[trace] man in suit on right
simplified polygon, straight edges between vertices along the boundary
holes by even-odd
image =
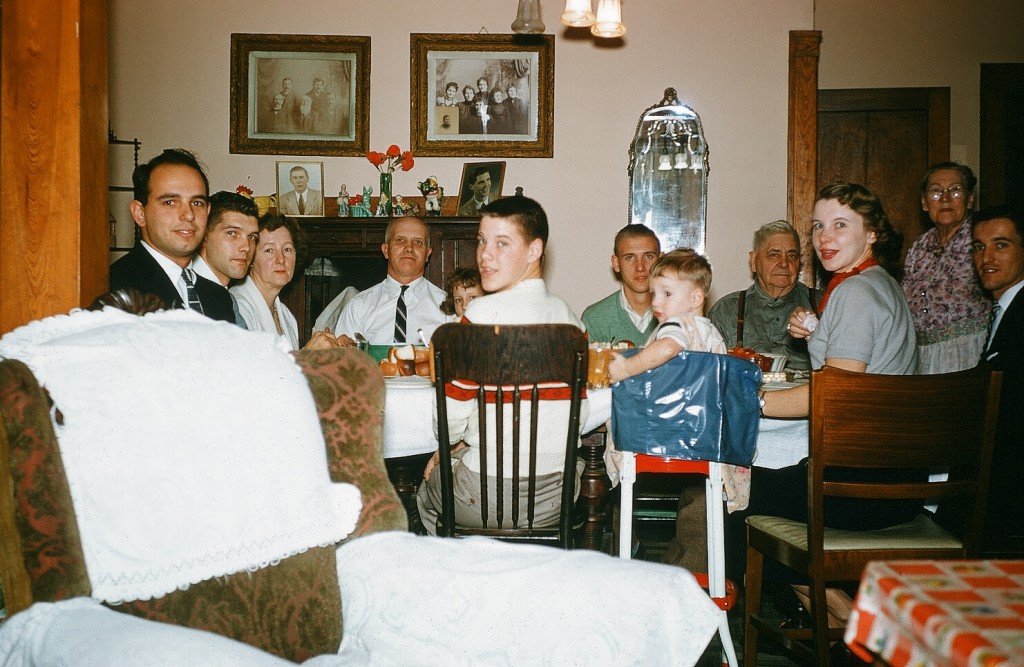
[[[982,360],[1003,373],[999,417],[988,501],[984,550],[988,555],[1023,557],[1024,553],[1024,425],[1024,210],[1010,207],[995,207],[979,212],[974,218],[972,226],[972,251],[974,267],[982,286],[991,293],[995,301],[991,331]]]
[[[209,209],[208,180],[193,153],[180,149],[167,149],[147,163],[137,166],[133,173],[134,198],[130,205],[131,216],[140,229],[141,240],[126,254],[110,266],[110,290],[131,288],[157,296],[169,307],[179,307],[194,310],[214,319],[235,322],[231,299],[225,289],[196,274],[190,267],[191,261],[204,236]]]

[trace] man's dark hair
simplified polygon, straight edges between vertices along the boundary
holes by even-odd
[[[527,243],[531,242],[535,239],[540,239],[546,247],[549,229],[546,213],[538,202],[525,196],[516,195],[493,201],[478,209],[482,217],[492,217],[505,218],[514,222],[520,229]]]
[[[220,191],[210,196],[209,200],[208,219],[206,233],[210,232],[219,224],[224,213],[235,212],[253,218],[258,221],[259,217],[257,206],[253,200],[238,193],[226,191]]]
[[[204,185],[205,194],[209,194],[209,181],[202,167],[193,153],[184,149],[175,148],[173,149],[166,149],[148,162],[137,166],[134,171],[132,177],[134,199],[140,202],[144,205],[148,203],[150,178],[153,170],[162,165],[180,165],[192,168],[200,175]]]
[[[1012,222],[1020,239],[1024,242],[1024,209],[1005,205],[986,207],[973,216],[972,221],[972,229],[981,223],[997,219],[1007,219]]]
[[[627,239],[638,238],[647,238],[653,240],[656,244],[660,253],[660,240],[654,231],[650,228],[642,224],[628,224],[617,232],[613,244],[613,254],[618,255],[620,244]]]

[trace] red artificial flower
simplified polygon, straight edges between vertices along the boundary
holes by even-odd
[[[409,152],[407,152],[401,156],[400,166],[403,171],[409,171],[414,165],[414,160],[412,154]]]
[[[396,158],[401,155],[401,151],[400,146],[392,144],[387,150],[387,157],[392,158]]]
[[[236,189],[236,193],[247,197],[251,197],[254,191],[244,185],[239,185]]]
[[[379,167],[385,161],[386,157],[383,153],[373,151],[367,152],[367,158],[374,166]]]

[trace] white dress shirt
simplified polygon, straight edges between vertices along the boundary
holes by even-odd
[[[629,304],[624,293],[624,286],[619,293],[619,304],[621,308],[628,316],[636,328],[641,332],[645,331],[652,321],[653,315],[653,309],[649,308],[642,314],[636,313]]]
[[[189,308],[189,301],[185,284],[182,278],[182,274],[183,268],[142,240],[141,244],[151,255],[165,272],[177,291],[185,308]]]
[[[394,342],[395,316],[397,301],[401,291],[401,284],[389,275],[381,282],[356,295],[345,307],[339,319],[335,332],[339,336],[343,334],[353,338],[355,333],[360,333],[372,344],[390,345]],[[424,336],[428,341],[437,327],[446,322],[446,317],[439,308],[445,297],[445,292],[421,276],[410,283],[404,297],[407,316],[407,342],[420,343],[417,329],[423,329]]]

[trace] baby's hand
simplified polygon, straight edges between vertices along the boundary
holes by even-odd
[[[613,353],[612,358],[608,365],[608,371],[609,381],[613,383],[626,379],[631,376],[626,369],[626,358],[617,353]]]

